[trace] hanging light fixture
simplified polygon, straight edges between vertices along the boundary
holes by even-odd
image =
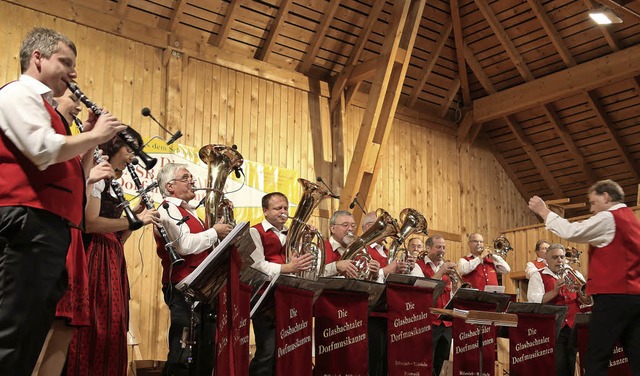
[[[589,16],[599,25],[605,25],[615,23],[621,23],[624,21],[616,15],[613,11],[607,8],[598,8],[600,9],[595,9],[589,12]]]

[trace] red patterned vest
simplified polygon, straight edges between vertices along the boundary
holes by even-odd
[[[625,207],[611,211],[615,220],[616,230],[613,241],[608,245],[601,248],[589,247],[589,259],[587,289],[587,294],[640,294],[640,222],[631,209]]]
[[[561,305],[568,305],[568,311],[564,323],[571,328],[573,328],[575,317],[580,310],[580,303],[575,292],[570,292],[566,287],[562,287],[556,297],[546,303],[548,304]],[[554,285],[556,280],[553,276],[544,273],[540,273],[545,289],[545,293],[554,289]]]
[[[330,240],[326,239],[324,240],[325,250],[325,265],[329,264],[336,261],[339,261],[341,257],[340,253],[336,250],[333,250]]]
[[[532,261],[531,261],[538,270],[544,269],[547,266],[545,262],[543,261],[537,261],[537,259]]]
[[[186,277],[208,256],[212,249],[210,249],[197,254],[181,255],[184,260],[183,264],[179,266],[174,266],[172,271],[170,268],[170,259],[167,251],[165,247],[166,244],[160,235],[153,233],[157,244],[157,253],[161,260],[163,270],[162,283],[166,284],[170,282],[174,284],[179,282]],[[201,222],[186,210],[178,205],[178,209],[183,218],[188,215],[189,219],[185,223],[189,228],[191,233],[195,234],[205,231],[205,229]],[[171,278],[168,277],[171,270]]]
[[[379,251],[372,246],[370,245],[371,246],[367,246],[367,251],[372,258],[380,263],[380,268],[385,268],[388,264],[388,258],[381,255]],[[388,254],[388,251],[385,246],[384,251],[384,252]]]
[[[472,287],[481,291],[488,285],[498,285],[497,270],[491,257],[488,256],[484,258],[484,262],[479,265],[470,273],[466,275],[462,276],[464,282],[467,282],[471,283]],[[467,256],[463,258],[468,261],[473,260],[473,256]]]
[[[281,264],[286,264],[285,247],[282,245],[278,236],[275,232],[271,231],[265,231],[261,223],[251,226],[258,230],[264,250],[265,261]]]
[[[0,206],[25,206],[45,210],[62,217],[77,226],[81,224],[84,212],[85,180],[79,158],[73,158],[67,161],[53,164],[43,171],[39,170],[4,134],[0,132],[0,174],[4,177],[0,178]],[[60,117],[54,109],[43,99],[44,105],[51,118],[51,126],[57,134],[67,135],[66,130]]]
[[[442,276],[442,280],[445,282],[445,287],[443,293],[441,294],[436,302],[435,308],[444,308],[449,301],[451,297],[452,285],[451,281],[446,274]],[[424,275],[429,278],[434,278],[435,272],[430,264],[426,263],[424,259],[416,260],[416,264],[419,265]],[[443,323],[448,327],[452,326],[452,321],[443,321],[437,318],[440,316],[432,314],[431,317],[431,325],[437,326]]]

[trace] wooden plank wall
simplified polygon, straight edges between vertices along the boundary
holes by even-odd
[[[327,99],[298,88],[290,87],[177,53],[164,54],[162,50],[0,1],[0,16],[17,22],[0,24],[0,37],[6,52],[0,58],[0,78],[4,84],[19,75],[18,52],[20,42],[28,30],[35,26],[51,27],[64,33],[76,42],[79,52],[78,65],[79,83],[89,98],[111,111],[146,137],[165,134],[152,122],[140,115],[140,108],[149,107],[158,119],[174,131],[180,128],[185,135],[179,142],[196,148],[209,143],[237,144],[245,159],[297,170],[300,176],[312,180],[319,174],[339,191],[343,185],[364,110],[354,105],[346,109],[343,129],[332,129]],[[464,236],[480,230],[489,241],[505,229],[537,223],[528,211],[525,202],[486,146],[481,142],[458,149],[455,137],[429,129],[428,124],[416,124],[396,119],[385,154],[385,160],[369,209],[383,207],[396,217],[404,207],[415,207],[427,217],[433,235],[439,230],[449,233],[448,258],[454,260],[466,253]],[[164,359],[166,352],[165,341],[169,318],[160,291],[160,268],[150,230],[134,233],[126,246],[131,292],[131,325],[143,359]],[[312,222],[328,233],[328,217],[338,203],[326,201]],[[342,162],[345,172],[332,174],[334,161]]]

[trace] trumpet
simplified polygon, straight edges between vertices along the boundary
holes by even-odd
[[[560,270],[557,274],[560,279],[563,279],[569,291],[578,293],[582,295],[586,295],[586,281],[578,274],[574,270],[567,266],[562,266]]]
[[[447,273],[448,276],[452,283],[452,290],[455,291],[460,288],[473,288],[472,284],[468,282],[464,282],[463,277],[459,274],[458,269],[454,267],[451,271]],[[445,263],[450,262],[452,261],[446,259]]]
[[[501,235],[493,241],[493,248],[486,248],[483,246],[479,246],[478,249],[482,252],[487,249],[489,255],[496,254],[504,258],[506,257],[509,251],[513,250],[508,239],[503,235]]]

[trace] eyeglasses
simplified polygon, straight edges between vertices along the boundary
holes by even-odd
[[[356,224],[354,223],[342,223],[340,224],[336,224],[334,225],[339,226],[345,228],[356,228]]]
[[[194,181],[194,177],[190,174],[185,174],[179,178],[172,179],[171,181],[175,181],[184,182]]]

